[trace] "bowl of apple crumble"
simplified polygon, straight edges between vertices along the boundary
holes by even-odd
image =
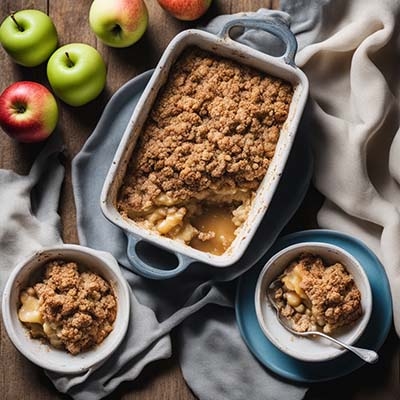
[[[18,350],[31,361],[48,370],[61,373],[70,374],[82,372],[101,363],[110,356],[123,339],[128,327],[130,302],[127,284],[121,273],[117,262],[110,254],[75,245],[64,245],[40,250],[16,267],[7,282],[3,293],[2,310],[5,327],[10,339]]]
[[[333,359],[343,354],[346,350],[325,339],[314,336],[304,337],[293,335],[279,323],[275,308],[268,299],[267,292],[273,282],[273,298],[281,316],[287,320],[292,329],[299,332],[320,331],[334,337],[348,344],[353,344],[360,338],[368,323],[372,310],[372,296],[369,281],[361,265],[352,255],[340,248],[331,244],[310,242],[293,245],[282,250],[270,259],[261,272],[257,282],[255,300],[257,319],[264,333],[270,341],[282,351],[300,360],[318,362]]]
[[[135,271],[149,278],[158,279],[170,278],[182,272],[193,262],[198,261],[217,267],[227,267],[240,259],[257,229],[271,201],[285,166],[308,95],[307,76],[293,63],[298,43],[285,22],[277,16],[262,20],[243,18],[228,22],[218,35],[193,29],[182,32],[173,39],[165,51],[133,113],[119,146],[105,181],[101,197],[101,208],[106,218],[125,231],[128,237],[127,255]],[[286,45],[286,51],[279,57],[267,55],[230,39],[230,32],[232,28],[264,30],[277,36]],[[175,255],[175,268],[162,270],[151,261],[152,250],[144,253],[143,241]]]

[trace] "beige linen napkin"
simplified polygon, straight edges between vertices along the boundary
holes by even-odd
[[[400,125],[400,36],[400,0],[307,1],[288,1],[282,0],[282,8],[300,21],[302,12],[312,5],[321,7],[319,22],[313,30],[307,30],[307,21],[301,23],[293,21],[301,49],[295,61],[306,73],[310,81],[310,92],[314,124],[311,134],[315,159],[314,184],[327,199],[317,217],[320,227],[340,230],[363,240],[378,256],[384,265],[390,281],[393,299],[395,327],[400,336]]]

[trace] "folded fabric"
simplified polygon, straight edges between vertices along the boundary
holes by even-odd
[[[60,153],[62,149],[61,141],[58,134],[54,134],[35,162],[28,175],[22,176],[8,170],[0,170],[0,254],[0,291],[2,291],[9,274],[16,264],[41,247],[55,245],[61,243],[60,230],[60,219],[57,212],[61,187],[64,176],[64,169],[59,160]]]
[[[311,106],[313,119],[311,133],[315,162],[314,185],[327,198],[318,216],[318,222],[321,227],[339,230],[363,240],[378,256],[385,267],[391,285],[396,332],[400,335],[400,172],[400,75],[399,71],[400,49],[399,33],[400,25],[400,2],[396,0],[311,1],[303,0],[282,0],[282,8],[292,15],[293,21],[292,25],[301,47],[296,59],[297,64],[304,70],[310,81]],[[315,28],[311,30],[303,12],[310,8],[318,11]]]

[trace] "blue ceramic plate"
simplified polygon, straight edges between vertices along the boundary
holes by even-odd
[[[370,320],[364,333],[356,344],[358,346],[378,350],[384,342],[390,330],[392,321],[392,303],[388,280],[382,265],[372,251],[365,246],[361,241],[339,232],[328,230],[310,230],[296,233],[280,238],[263,259],[240,279],[237,290],[236,301],[236,318],[243,338],[249,348],[259,361],[274,372],[285,378],[299,382],[312,383],[325,381],[337,378],[348,374],[364,365],[363,361],[351,354],[347,353],[333,360],[323,362],[313,363],[300,361],[287,355],[274,346],[265,336],[259,326],[256,315],[254,300],[255,287],[260,271],[268,259],[285,247],[302,242],[325,242],[341,247],[350,253],[358,260],[365,270],[370,282],[373,298],[373,308]]]

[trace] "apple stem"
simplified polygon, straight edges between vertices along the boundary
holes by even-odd
[[[15,17],[15,13],[13,11],[10,16],[11,18],[14,22],[18,28],[18,30],[22,32],[24,30],[23,28],[18,22]]]
[[[68,63],[68,67],[72,67],[74,64],[70,57],[68,52],[65,52],[66,58],[67,56]]]

